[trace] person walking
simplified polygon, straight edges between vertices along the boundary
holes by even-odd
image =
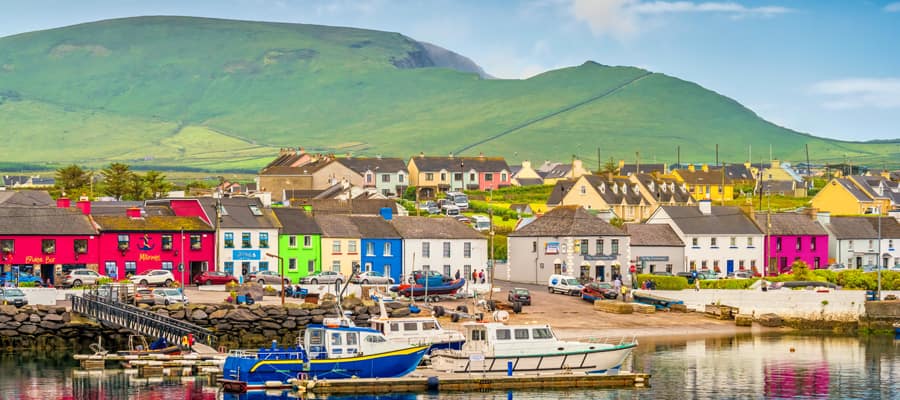
[[[460,272],[461,271],[457,269],[455,275],[455,279],[458,280],[459,280],[461,276]]]
[[[618,298],[622,288],[622,284],[621,280],[617,277],[614,281],[613,285],[617,298]]]
[[[700,289],[700,279],[695,279],[694,281],[695,287],[695,291],[699,291]]]
[[[485,276],[484,269],[481,269],[480,273],[479,271],[479,278],[481,283],[484,284],[485,282]]]

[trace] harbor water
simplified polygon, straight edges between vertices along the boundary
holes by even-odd
[[[889,336],[845,337],[790,335],[735,336],[737,337],[645,339],[627,362],[624,368],[652,374],[650,388],[599,390],[502,391],[478,393],[454,393],[450,392],[367,396],[305,396],[309,398],[346,399],[630,399],[806,398],[865,399],[883,399],[900,398],[900,339]],[[223,393],[204,378],[171,378],[148,380],[110,371],[86,373],[79,371],[70,354],[7,353],[0,357],[0,399],[275,399],[291,399],[299,396],[290,392],[258,392],[240,395]]]

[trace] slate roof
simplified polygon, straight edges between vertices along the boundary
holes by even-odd
[[[762,188],[763,192],[780,193],[793,193],[796,186],[796,182],[792,180],[788,181],[771,181],[767,180],[762,182]]]
[[[13,176],[6,175],[8,176],[3,176],[3,183],[7,186],[23,185],[27,184],[30,179],[30,176],[19,176],[11,175]]]
[[[396,217],[392,220],[392,224],[402,238],[407,239],[486,239],[486,237],[465,224],[453,218],[445,217],[436,218],[424,217],[405,216],[403,217]]]
[[[523,203],[513,203],[515,204],[510,204],[509,209],[513,211],[515,211],[519,213],[525,213],[529,211],[532,211],[529,204]]]
[[[546,204],[552,206],[559,205],[565,195],[569,192],[574,185],[576,181],[566,180],[558,180],[553,188],[549,197]]]
[[[837,178],[832,181],[836,182],[842,186],[859,201],[867,202],[872,200],[866,193],[861,190],[852,182],[848,179],[844,178]]]
[[[117,216],[125,216],[128,208],[136,207],[141,208],[145,203],[141,201],[95,201],[91,203],[91,210],[90,214],[96,216],[100,215]],[[73,206],[76,201],[72,201]]]
[[[282,227],[280,234],[287,235],[322,235],[322,230],[318,225],[312,215],[310,215],[304,210],[300,208],[275,208],[272,210]]]
[[[682,247],[685,245],[668,224],[624,224],[625,231],[631,236],[630,243],[631,246],[655,246]]]
[[[438,171],[443,170],[455,172],[460,171],[460,162],[463,162],[463,168],[466,172],[472,169],[479,172],[499,172],[503,170],[510,171],[508,164],[503,157],[444,157],[416,156],[410,160],[416,164],[420,172]]]
[[[626,232],[591,214],[581,206],[561,206],[557,207],[520,229],[509,234],[508,237],[525,237],[548,236],[562,237],[577,236],[627,236]]]
[[[638,174],[637,178],[647,189],[651,197],[655,198],[658,202],[667,203],[671,202],[674,197],[674,202],[679,203],[688,203],[693,202],[691,194],[679,183],[673,180],[665,180],[659,181],[651,175],[647,174]]]
[[[536,186],[541,185],[543,184],[543,180],[539,178],[516,178],[516,179],[520,186]]]
[[[618,173],[624,176],[628,176],[636,173],[637,167],[641,170],[637,172],[643,174],[648,174],[653,172],[664,173],[666,169],[665,164],[661,163],[656,163],[644,164],[642,163],[638,165],[634,164],[626,164],[620,167]]]
[[[48,192],[36,190],[22,190],[20,191],[0,191],[0,207],[55,207],[55,203]]]
[[[294,151],[292,148],[290,151],[286,151],[282,152],[279,156],[269,163],[264,169],[271,168],[269,167],[289,166],[293,164],[302,158],[302,157],[307,155],[307,153],[300,151]]]
[[[210,220],[214,221],[216,217],[216,206],[217,200],[221,200],[221,204],[225,212],[221,216],[219,227],[224,228],[274,229],[280,227],[271,210],[263,207],[259,199],[242,197],[229,197],[218,199],[210,197],[199,197],[199,201]],[[254,205],[261,211],[262,215],[253,215],[250,209],[249,205]]]
[[[773,213],[769,220],[766,213],[759,213],[755,216],[758,227],[765,233],[767,221],[771,221],[771,226],[768,230],[770,235],[793,236],[818,236],[827,235],[825,229],[815,220],[806,215],[794,213]]]
[[[391,239],[397,239],[401,238],[399,233],[390,222],[379,216],[351,216],[351,220],[356,226],[361,235],[362,238],[370,238],[374,239],[378,238]]]
[[[699,170],[691,171],[687,169],[682,169],[677,171],[684,181],[685,183],[693,185],[721,185],[723,181],[723,177],[721,169],[705,171]],[[732,178],[726,175],[724,178],[725,185],[732,183]]]
[[[559,163],[554,165],[548,170],[543,171],[541,170],[536,171],[541,177],[545,179],[566,178],[571,177],[572,165],[570,164],[563,164]]]
[[[323,237],[334,238],[361,238],[361,234],[357,226],[353,222],[350,216],[337,214],[327,215],[318,214],[313,217],[320,228],[321,228]]]
[[[304,175],[310,175],[336,161],[331,158],[320,158],[296,167],[284,166],[273,166],[264,168],[260,173],[260,175],[287,175],[291,176]]]
[[[138,218],[132,218],[125,216],[94,216],[93,218],[102,231],[170,231],[175,232],[181,230],[195,232],[197,231],[208,232],[214,231],[214,228],[205,223],[200,217],[155,216],[150,216]]]
[[[747,217],[738,207],[711,206],[711,215],[702,215],[698,207],[692,206],[660,206],[685,235],[736,235],[759,234],[763,233],[756,224]]]
[[[395,216],[398,212],[398,206],[396,200],[386,199],[356,199],[350,200],[328,199],[312,199],[303,203],[312,206],[313,214],[343,214],[364,215],[380,215],[380,209],[386,207],[391,209]]]
[[[743,164],[726,164],[725,167],[726,176],[734,180],[755,180],[755,178],[749,169]]]
[[[877,239],[878,235],[877,228],[877,220],[875,227],[869,220],[878,218],[856,217],[831,217],[828,228],[831,232],[838,240],[853,239]]]
[[[407,165],[403,159],[398,158],[364,157],[350,157],[346,158],[338,158],[335,160],[348,168],[360,174],[364,174],[367,170],[376,171],[379,173],[395,173],[400,171],[407,172]]]
[[[896,238],[900,238],[900,223],[895,218],[889,217],[882,217],[880,223],[881,237],[891,239]],[[879,222],[879,218],[870,217],[866,218],[870,224],[877,233]]]
[[[593,187],[596,192],[607,204],[614,205],[620,204],[639,205],[644,201],[642,195],[634,190],[636,185],[632,183],[629,179],[621,177],[614,177],[612,181],[609,181],[603,177],[595,175],[586,175],[582,177]],[[581,190],[577,188],[574,190]]]
[[[859,183],[865,193],[872,198],[881,197],[891,197],[889,192],[883,195],[879,194],[879,189],[883,181],[887,180],[880,176],[863,176],[855,175],[848,178],[858,183]]]
[[[92,224],[89,218],[76,209],[62,209],[54,207],[0,207],[0,234],[7,235],[96,235],[98,232]]]

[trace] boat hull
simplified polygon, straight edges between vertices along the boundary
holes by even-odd
[[[416,297],[428,295],[441,295],[454,294],[465,285],[465,279],[459,279],[445,284],[434,286],[429,286],[426,292],[426,287],[419,284],[412,285],[406,284],[393,287],[390,290],[394,291],[401,295],[408,297]]]
[[[594,373],[606,373],[617,371],[636,345],[630,343],[593,351],[586,351],[555,354],[497,356],[485,356],[483,361],[472,361],[468,353],[455,351],[437,351],[432,354],[431,362],[434,369],[449,372],[507,372],[511,362],[514,372],[563,370],[583,370]]]

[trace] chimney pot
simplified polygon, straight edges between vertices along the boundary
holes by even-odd
[[[91,213],[91,202],[84,196],[82,196],[80,200],[76,202],[76,207],[80,209],[84,215],[90,215]]]
[[[126,215],[130,218],[141,218],[141,209],[137,207],[129,207],[126,211]]]
[[[711,202],[708,198],[703,200],[698,201],[698,207],[702,215],[711,215]]]
[[[57,208],[63,208],[67,209],[70,208],[71,202],[70,204],[70,199],[64,196],[57,199]]]

